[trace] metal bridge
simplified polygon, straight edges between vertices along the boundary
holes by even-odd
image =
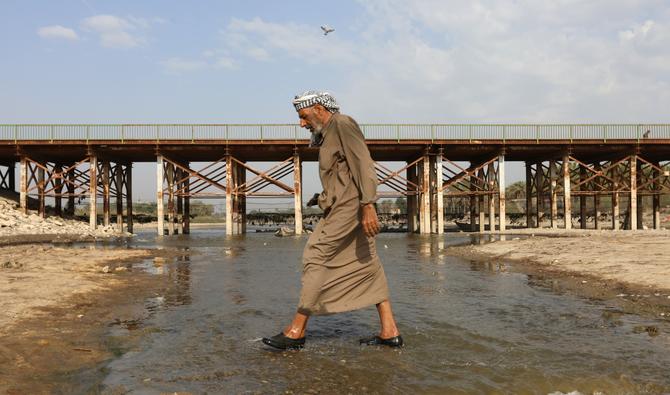
[[[363,124],[361,125],[373,158],[377,161],[378,181],[391,191],[384,192],[386,196],[405,196],[408,204],[408,230],[421,233],[443,233],[445,199],[468,200],[472,230],[506,230],[505,161],[524,161],[526,168],[526,226],[537,227],[548,217],[548,226],[559,227],[559,207],[563,228],[573,227],[573,200],[579,205],[579,227],[643,228],[645,205],[639,203],[645,199],[650,199],[653,213],[649,227],[660,228],[660,196],[670,193],[670,124]],[[229,234],[245,233],[246,199],[252,197],[284,196],[295,199],[295,224],[297,233],[302,231],[302,162],[317,160],[318,149],[308,147],[308,133],[295,124],[0,124],[0,189],[17,190],[14,169],[20,162],[19,192],[21,208],[28,210],[28,197],[34,197],[39,202],[38,213],[46,215],[45,198],[53,198],[57,215],[74,213],[74,199],[89,201],[91,228],[98,226],[97,199],[103,202],[102,224],[110,224],[112,197],[116,205],[116,212],[124,214],[127,230],[132,231],[132,164],[135,162],[155,162],[157,165],[158,234],[189,233],[189,198],[222,197],[226,199],[226,232]],[[275,166],[263,172],[248,165],[248,162],[276,162]],[[609,202],[611,225],[602,224],[602,201]],[[398,169],[389,169],[380,162],[405,162],[407,164]],[[117,226],[124,228],[124,215],[116,215]],[[191,168],[192,162],[207,163],[203,168]],[[593,225],[587,224],[587,216],[593,218]],[[62,199],[67,198],[67,207],[62,207]]]

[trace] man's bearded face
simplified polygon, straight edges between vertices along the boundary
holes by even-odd
[[[323,129],[324,125],[320,118],[315,106],[314,106],[299,110],[298,113],[300,120],[300,126],[308,129],[313,133],[319,133]]]

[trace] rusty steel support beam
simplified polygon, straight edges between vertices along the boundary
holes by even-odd
[[[184,198],[183,217],[183,234],[190,234],[190,177],[185,177],[183,184],[183,189],[185,194]]]
[[[55,196],[54,197],[54,204],[55,214],[58,216],[62,216],[62,199],[63,179],[60,177],[53,179]],[[62,165],[57,163],[53,166],[53,173],[62,173]]]
[[[183,197],[181,193],[178,193],[176,197],[177,201],[176,217],[177,225],[177,234],[183,234]],[[184,171],[180,168],[176,168],[176,181],[178,190],[183,190],[184,176]]]
[[[562,159],[563,187],[564,207],[564,229],[571,229],[572,227],[571,183],[570,178],[570,159],[569,154],[565,153]]]
[[[246,196],[242,193],[237,193],[233,196],[234,202],[234,228],[235,234],[244,234],[246,231]],[[235,185],[238,186],[246,183],[246,166],[241,166],[237,163],[235,167]]]
[[[75,172],[75,168],[71,167],[67,172],[67,189],[68,193],[67,214],[73,217],[75,214],[75,195],[74,197],[75,191],[75,179],[76,177]]]
[[[45,171],[43,167],[38,167],[37,172],[37,183],[39,208],[38,211],[40,217],[44,218],[46,217],[45,202],[46,198],[45,197]]]
[[[478,201],[478,216],[479,232],[485,232],[485,216],[486,212],[485,205],[485,194],[481,194],[477,197]],[[478,172],[479,184],[482,191],[487,190],[485,172],[483,168],[480,168]]]
[[[409,194],[410,183],[417,185],[419,184],[417,171],[418,167],[417,165],[413,165],[406,168],[406,177],[409,182],[407,185],[407,226],[408,232],[413,233],[418,232],[419,228],[418,196],[418,194]]]
[[[499,230],[503,233],[506,229],[506,212],[505,181],[505,154],[500,154],[498,158],[498,176],[499,196],[498,200],[499,212]]]
[[[126,166],[126,175],[125,179],[126,187],[126,212],[127,232],[133,233],[133,216],[132,193],[132,163],[128,163]]]
[[[174,180],[175,176],[174,171],[175,169],[173,164],[168,162],[166,165],[166,177],[168,192],[167,214],[168,226],[168,235],[175,235],[175,213],[174,190]]]
[[[618,177],[619,175],[619,171],[618,166],[612,167],[612,178],[615,180],[612,185],[613,192],[611,197],[612,215],[612,230],[620,230],[620,224],[619,217],[620,213],[619,190],[619,181]]]
[[[164,175],[164,162],[162,154],[158,154],[156,168],[157,172],[156,176],[157,182],[157,232],[159,237],[164,236],[164,195],[163,191]]]
[[[580,194],[579,198],[580,204],[580,229],[587,229],[587,218],[586,195]],[[579,190],[582,192],[588,190],[588,189],[584,183],[587,177],[586,172],[586,168],[580,164],[579,166],[580,186]]]
[[[123,179],[122,164],[116,162],[115,171],[115,184],[116,194],[115,198],[116,208],[116,219],[117,229],[119,233],[123,233]]]
[[[477,225],[476,221],[477,217],[476,213],[477,205],[477,197],[476,192],[477,190],[476,179],[473,174],[468,176],[469,189],[471,192],[469,202],[470,229],[473,232],[477,230]],[[471,162],[470,165],[471,168],[476,166],[475,163]]]
[[[489,229],[492,233],[496,229],[495,214],[495,194],[492,193],[488,195],[489,203],[489,207],[488,211],[489,215]],[[495,166],[492,162],[488,166],[488,178],[489,188],[492,192],[494,190],[495,182]]]
[[[637,166],[637,155],[631,155],[629,160],[630,162],[629,166],[630,182],[629,214],[629,230],[637,230]]]
[[[97,227],[97,157],[93,154],[91,154],[89,160],[89,203],[89,225],[91,230],[95,230]]]
[[[545,182],[543,162],[539,160],[536,164],[535,182],[536,188],[536,228],[541,228],[541,222],[544,216],[544,180]]]
[[[551,217],[551,228],[555,229],[558,228],[557,217],[558,208],[557,205],[557,185],[556,164],[554,160],[550,160],[549,163],[550,168],[549,169],[550,191]]]
[[[28,209],[27,199],[28,177],[28,168],[29,164],[27,158],[24,156],[21,157],[20,176],[20,207],[23,213],[27,215]]]
[[[302,211],[302,162],[297,150],[297,148],[294,152],[293,164],[294,166],[294,217],[295,227],[294,227],[296,235],[301,235],[303,230]]]

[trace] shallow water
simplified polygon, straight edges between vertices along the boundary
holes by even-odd
[[[151,233],[140,234],[129,243],[136,247],[180,248],[182,255],[157,268],[147,262],[148,267],[171,284],[165,294],[145,301],[148,317],[132,325],[110,327],[110,337],[121,338],[141,327],[146,333],[139,345],[107,364],[102,392],[160,393],[185,391],[195,393],[450,393],[596,393],[617,394],[670,392],[670,324],[618,312],[607,304],[563,294],[535,285],[527,275],[509,271],[504,263],[477,263],[444,255],[449,245],[471,242],[470,238],[456,235],[425,237],[402,234],[383,234],[378,237],[378,249],[388,277],[394,311],[407,346],[400,350],[359,346],[357,340],[376,331],[378,323],[374,307],[350,313],[311,319],[306,347],[303,351],[276,352],[261,344],[260,337],[277,334],[291,317],[299,296],[300,259],[306,238],[279,238],[269,234],[251,233],[244,237],[225,237],[220,229],[197,229],[191,236],[166,237],[157,241]],[[634,329],[642,325],[654,325],[659,328],[656,337]]]

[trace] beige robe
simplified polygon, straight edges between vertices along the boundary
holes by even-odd
[[[360,128],[353,119],[345,115],[334,114],[323,130],[323,140],[319,153],[319,172],[323,190],[319,197],[319,205],[324,211],[324,218],[320,220],[307,242],[303,257],[302,288],[298,311],[307,315],[322,315],[354,310],[379,303],[389,298],[386,278],[376,251],[375,238],[365,236],[361,223],[361,205],[375,201],[377,182],[375,168]]]

